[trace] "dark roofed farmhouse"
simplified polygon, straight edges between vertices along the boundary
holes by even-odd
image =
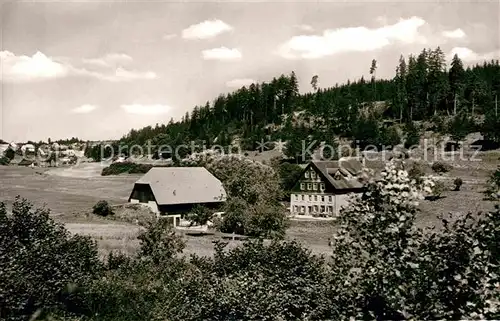
[[[227,196],[222,184],[219,180],[203,167],[154,167],[136,182],[129,198],[129,202],[134,203],[140,203],[149,206],[156,214],[167,215],[183,214],[189,212],[196,205],[205,206],[211,208],[217,208],[225,202]]]

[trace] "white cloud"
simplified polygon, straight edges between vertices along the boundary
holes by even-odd
[[[133,58],[125,54],[121,53],[111,53],[99,58],[83,59],[83,62],[87,64],[95,65],[104,67],[108,67],[127,64],[132,62]]]
[[[82,69],[74,70],[78,75],[85,76],[93,77],[101,80],[113,82],[123,82],[137,80],[147,80],[154,79],[158,78],[157,74],[151,71],[146,72],[142,72],[133,70],[129,70],[119,67],[115,69],[106,73],[102,72],[98,72]]]
[[[481,54],[477,53],[470,49],[465,47],[456,47],[451,50],[449,54],[448,59],[449,60],[456,54],[461,60],[468,63],[473,62],[484,61],[488,61],[494,59],[500,59],[500,50]]]
[[[240,78],[238,79],[234,79],[226,82],[226,86],[232,88],[240,88],[244,86],[248,86],[254,83],[257,83],[257,81],[253,79],[247,78]]]
[[[300,25],[296,25],[296,28],[300,30],[310,32],[314,31],[314,28],[311,26],[306,24],[302,24]]]
[[[221,47],[217,48],[209,49],[202,51],[202,55],[203,59],[208,60],[238,60],[242,58],[242,54],[241,53],[238,49],[234,48],[230,49],[225,47]]]
[[[123,105],[120,107],[126,111],[126,112],[130,114],[149,115],[153,115],[164,114],[170,111],[171,107],[167,105],[157,104],[148,105],[138,104],[130,104],[128,105]]]
[[[8,51],[0,51],[1,79],[6,81],[21,82],[43,80],[59,78],[67,76],[70,71],[70,68],[62,63],[56,61],[40,52],[36,52],[33,56],[17,56],[13,53]]]
[[[175,34],[166,34],[162,37],[164,41],[165,40],[170,40],[177,37],[177,35]]]
[[[212,38],[222,33],[227,32],[233,30],[231,26],[222,21],[217,19],[218,20],[207,20],[197,24],[192,25],[182,31],[182,37],[185,39],[205,39]]]
[[[85,104],[73,109],[72,112],[75,113],[89,113],[93,111],[98,108],[97,106],[88,104]]]
[[[450,31],[443,31],[442,34],[443,36],[448,38],[457,39],[464,38],[466,35],[464,31],[462,29],[458,28],[457,29]]]
[[[106,81],[118,82],[119,81],[128,81],[140,79],[154,79],[158,76],[152,71],[143,72],[126,69],[120,66],[116,67],[111,64],[124,64],[133,60],[131,57],[124,54],[110,54],[98,59],[90,60],[94,65],[98,64],[103,68],[98,71],[89,70],[82,67],[76,67],[71,64],[72,59],[61,57],[55,58],[47,56],[39,51],[32,56],[17,56],[13,53],[8,51],[0,51],[1,79],[2,82],[25,82],[38,81],[75,76],[90,77]]]
[[[108,80],[113,81],[124,81],[140,79],[153,79],[157,78],[157,77],[156,73],[149,71],[148,72],[130,71],[120,67],[116,69],[115,74],[108,78]]]
[[[397,23],[378,28],[355,27],[334,29],[328,29],[324,31],[322,35],[303,35],[293,37],[279,47],[277,53],[283,57],[289,59],[314,59],[339,53],[352,52],[361,52],[370,51],[383,48],[394,42],[411,43],[419,43],[423,44],[427,43],[427,39],[419,33],[418,29],[426,23],[424,20],[418,17],[414,17],[407,19],[401,19]]]

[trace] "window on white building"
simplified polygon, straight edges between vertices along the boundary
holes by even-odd
[[[328,196],[328,200],[331,204],[332,200],[332,196]]]
[[[305,189],[305,183],[300,183],[300,189],[303,190]]]
[[[312,201],[312,195],[309,195],[308,197],[309,201]]]
[[[313,171],[311,171],[311,178],[316,178],[316,173]]]
[[[324,202],[325,202],[325,197],[323,196],[321,196],[321,201]]]
[[[323,191],[325,190],[325,184],[324,183],[320,183],[320,190]]]
[[[309,172],[306,171],[304,174],[305,178],[309,178]]]
[[[312,184],[311,183],[307,183],[307,190],[311,190],[312,188]]]
[[[299,200],[299,195],[297,194],[295,194],[295,200]]]
[[[313,183],[313,189],[316,190],[318,189],[318,184],[317,183]]]
[[[317,201],[317,195],[314,195],[314,201]]]
[[[306,196],[302,195],[302,201],[304,201],[305,197]]]
[[[328,211],[329,213],[333,213],[333,206],[328,206]]]
[[[318,206],[316,205],[314,205],[314,212],[318,212]]]
[[[293,211],[296,212],[298,212],[298,206],[294,206],[294,207]]]
[[[325,213],[325,206],[321,206],[320,208],[320,212],[323,213]]]

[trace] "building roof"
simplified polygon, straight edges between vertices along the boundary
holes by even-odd
[[[311,165],[321,172],[321,173],[332,185],[336,189],[358,189],[363,187],[363,183],[359,181],[359,176],[362,172],[363,166],[359,160],[351,158],[337,161],[312,161]]]
[[[227,196],[221,181],[211,174],[208,170],[203,167],[153,167],[142,177],[134,184],[146,184],[150,186],[158,205],[183,204],[187,204],[208,203],[225,201]]]

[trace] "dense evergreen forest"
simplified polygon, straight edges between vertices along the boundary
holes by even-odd
[[[203,106],[196,106],[178,122],[171,121],[167,124],[148,126],[138,130],[133,129],[117,143],[124,145],[146,145],[149,139],[151,144],[176,146],[194,141],[209,147],[215,144],[227,147],[236,137],[244,150],[254,150],[260,140],[271,141],[280,139],[288,142],[290,157],[294,154],[291,147],[294,140],[313,139],[320,141],[332,141],[332,137],[344,137],[373,143],[375,136],[392,136],[380,132],[382,121],[389,121],[396,124],[405,124],[407,129],[416,121],[433,121],[460,117],[455,123],[459,125],[471,122],[470,128],[459,128],[461,132],[480,130],[490,139],[499,140],[500,119],[498,115],[498,97],[500,93],[500,66],[498,60],[466,67],[456,54],[449,65],[440,47],[433,49],[424,49],[418,55],[402,56],[395,64],[395,73],[393,79],[376,79],[377,62],[373,59],[370,69],[371,79],[359,79],[329,88],[318,88],[318,75],[311,78],[312,93],[299,94],[298,82],[295,73],[280,76],[267,83],[253,84],[226,95],[219,95],[212,103],[208,102]]]

